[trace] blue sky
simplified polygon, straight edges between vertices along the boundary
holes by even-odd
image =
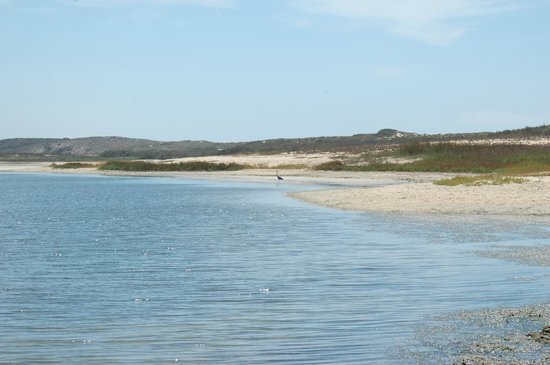
[[[0,0],[0,138],[27,137],[74,137],[114,135],[162,140],[200,139],[218,141],[237,141],[273,138],[370,133],[385,127],[424,133],[503,130],[550,123],[550,1],[543,0]]]

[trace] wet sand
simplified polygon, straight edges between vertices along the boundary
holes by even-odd
[[[418,349],[403,354],[409,358],[415,359],[417,363],[465,365],[546,365],[550,364],[550,344],[547,339],[545,327],[550,316],[550,302],[513,308],[499,307],[468,311],[463,311],[435,317],[417,331]],[[437,348],[437,352],[432,351]]]

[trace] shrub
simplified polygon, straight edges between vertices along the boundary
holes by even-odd
[[[96,164],[88,163],[72,162],[68,162],[70,163],[66,163],[59,165],[54,163],[50,165],[51,168],[58,169],[70,169],[89,168],[94,168],[98,166]]]
[[[334,160],[336,161],[332,161],[319,164],[319,165],[315,166],[315,170],[335,171],[339,171],[347,169],[349,169],[349,166],[345,165],[342,161]]]

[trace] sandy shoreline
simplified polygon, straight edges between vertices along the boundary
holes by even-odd
[[[452,176],[448,174],[424,173],[370,172],[345,172],[317,171],[309,169],[282,169],[278,172],[286,179],[281,183],[290,184],[307,184],[324,186],[319,190],[290,193],[291,197],[311,203],[339,209],[374,212],[417,214],[501,215],[506,216],[537,216],[550,220],[550,176],[529,177],[527,182],[520,184],[473,186],[441,186],[433,184],[434,180]],[[52,173],[65,174],[87,174],[120,176],[170,177],[196,179],[272,183],[277,182],[274,169],[268,168],[218,172],[156,172],[132,173],[116,171],[98,171],[94,169],[54,170],[49,167],[49,162],[18,163],[0,162],[0,172]],[[277,163],[281,163],[281,158],[273,157]],[[267,161],[266,166],[275,165]],[[319,157],[315,155],[314,160],[318,161]]]
[[[312,203],[340,209],[350,210],[380,212],[436,214],[495,215],[518,216],[546,216],[550,218],[550,177],[530,177],[527,182],[520,184],[473,186],[444,186],[436,185],[430,182],[412,182],[404,184],[366,188],[332,189],[292,193],[291,196]]]

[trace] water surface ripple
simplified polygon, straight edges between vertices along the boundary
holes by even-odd
[[[411,341],[419,324],[433,315],[498,306],[516,306],[550,300],[549,269],[476,256],[473,251],[497,245],[549,245],[550,237],[548,227],[526,222],[501,224],[495,221],[414,218],[342,212],[308,205],[285,197],[285,191],[306,188],[281,184],[222,183],[152,178],[127,178],[17,174],[0,174],[0,363],[90,363],[103,364],[200,363],[377,364],[411,363],[400,355],[400,349]]]

